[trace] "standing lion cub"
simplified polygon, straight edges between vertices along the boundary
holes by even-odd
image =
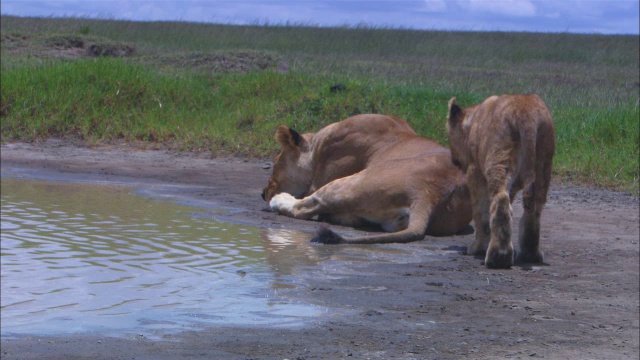
[[[486,253],[485,264],[488,268],[508,268],[512,267],[514,254],[511,238],[511,204],[518,191],[522,190],[524,213],[520,223],[519,236],[519,250],[516,257],[516,261],[542,263],[544,253],[539,249],[540,227],[540,218],[550,184],[552,161],[555,149],[555,131],[551,114],[543,100],[536,95],[505,95],[488,97],[483,103],[462,109],[453,97],[449,102],[449,111],[446,124],[454,164],[466,172],[471,195],[475,228],[475,240],[466,252],[471,255],[482,255]]]

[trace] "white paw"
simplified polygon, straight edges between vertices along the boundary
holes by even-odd
[[[271,199],[269,204],[272,210],[280,213],[290,215],[292,212],[293,207],[297,199],[291,195],[287,193],[279,193]]]

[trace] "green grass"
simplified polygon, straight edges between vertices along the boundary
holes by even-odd
[[[557,131],[557,149],[554,165],[555,178],[626,191],[638,195],[639,119],[639,36],[509,33],[439,32],[369,28],[321,28],[300,26],[235,26],[164,22],[135,22],[85,19],[35,19],[3,16],[0,23],[2,36],[2,114],[1,130],[2,142],[39,140],[51,136],[75,136],[90,142],[107,142],[119,139],[139,143],[161,143],[176,149],[260,157],[271,156],[278,150],[272,135],[278,124],[286,124],[302,131],[315,131],[328,124],[358,113],[383,113],[406,118],[418,133],[447,144],[444,126],[447,100],[454,95],[463,106],[474,104],[491,95],[505,93],[537,93],[545,99],[553,113]],[[345,84],[347,90],[331,93],[328,88],[335,84]]]

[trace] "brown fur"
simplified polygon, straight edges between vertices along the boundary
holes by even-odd
[[[449,112],[447,120],[447,129],[454,163],[466,172],[473,205],[473,217],[475,225],[475,240],[468,249],[468,255],[485,255],[485,266],[492,268],[510,268],[513,263],[513,247],[511,241],[511,204],[518,191],[523,190],[524,215],[520,223],[519,241],[520,249],[516,260],[539,263],[543,261],[543,255],[539,248],[540,218],[550,184],[552,161],[555,149],[555,131],[551,114],[543,100],[536,95],[505,95],[490,97],[481,103],[464,109],[459,106],[453,97],[449,102]]]
[[[470,198],[463,173],[451,164],[450,151],[431,140],[418,136],[404,120],[388,116],[371,114],[355,116],[330,125],[316,133],[300,134],[284,126],[278,127],[275,138],[283,149],[275,160],[273,174],[263,192],[263,197],[276,212],[296,218],[309,219],[318,216],[323,220],[347,226],[359,226],[377,224],[390,233],[379,234],[345,239],[325,228],[316,240],[325,243],[365,243],[408,242],[422,239],[425,234],[442,235],[454,234],[467,227],[471,219]]]

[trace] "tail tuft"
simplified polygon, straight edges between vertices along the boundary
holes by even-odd
[[[318,230],[317,234],[311,241],[312,243],[331,244],[339,244],[345,242],[344,238],[334,232],[326,225],[321,225]]]

